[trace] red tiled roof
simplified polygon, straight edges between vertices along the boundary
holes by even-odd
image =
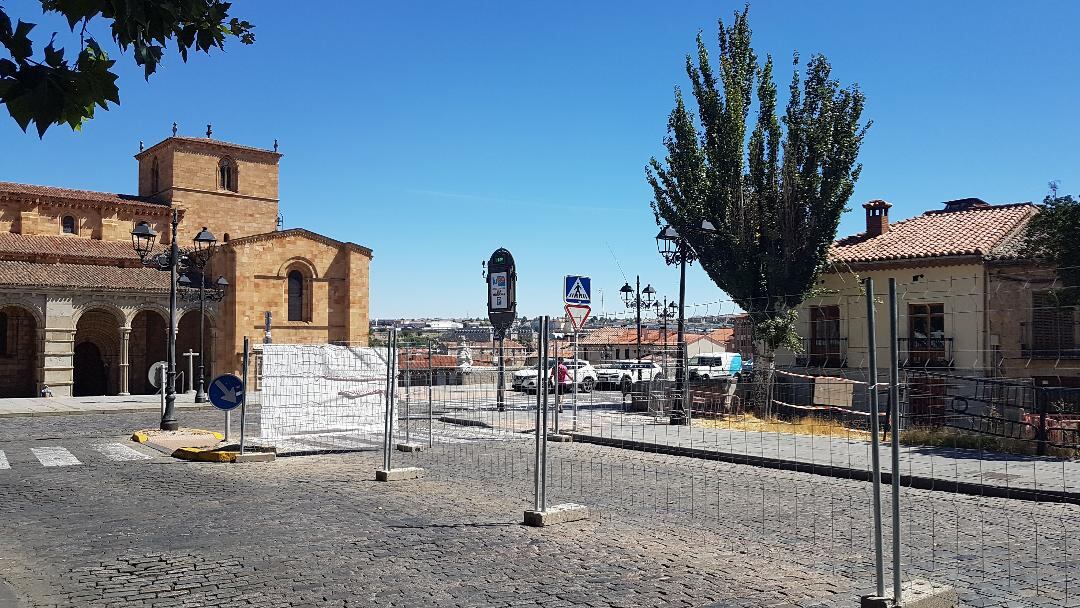
[[[715,342],[720,344],[724,344],[729,340],[733,338],[734,332],[734,328],[719,328],[709,332],[707,336]]]
[[[0,285],[13,285],[29,287],[57,287],[71,289],[92,289],[96,291],[131,290],[167,292],[169,288],[169,274],[147,267],[125,268],[111,266],[80,264],[44,264],[18,261],[0,260]]]
[[[0,258],[13,258],[24,259],[44,256],[66,261],[79,260],[124,263],[138,262],[138,257],[129,241],[109,241],[90,239],[77,236],[67,236],[29,235],[0,232]]]
[[[130,195],[71,189],[6,182],[0,182],[0,194],[9,194],[66,199],[76,201],[126,205],[133,204],[138,204],[160,206],[167,206],[167,204],[153,201],[147,198]]]
[[[932,258],[954,256],[986,256],[1008,236],[1013,234],[1037,212],[1037,207],[1030,203],[975,207],[962,211],[931,211],[919,216],[891,224],[888,231],[876,237],[860,234],[835,241],[829,252],[829,261],[833,263],[850,263]]]
[[[604,327],[593,331],[579,341],[579,345],[632,345],[637,343],[637,330],[633,327]],[[641,343],[652,345],[663,345],[665,341],[664,331],[660,329],[642,328]],[[677,342],[677,330],[673,327],[669,327],[666,337],[667,345],[674,346]],[[687,344],[693,344],[708,336],[701,334],[689,333],[684,335]]]

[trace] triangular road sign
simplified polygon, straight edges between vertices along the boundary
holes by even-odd
[[[587,320],[591,312],[591,307],[587,305],[571,304],[565,305],[565,310],[568,318],[576,330],[580,330]]]

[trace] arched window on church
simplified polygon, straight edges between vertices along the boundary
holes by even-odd
[[[219,188],[225,190],[236,192],[238,191],[237,181],[238,175],[238,168],[234,160],[228,157],[223,157],[219,164]]]
[[[299,270],[293,270],[287,274],[288,302],[288,321],[305,321],[304,308],[304,276]]]
[[[150,194],[157,194],[160,190],[160,174],[158,158],[156,156],[152,158],[151,171],[151,190]]]
[[[61,222],[62,232],[65,234],[77,234],[77,227],[76,222],[74,216],[68,215],[63,217]]]

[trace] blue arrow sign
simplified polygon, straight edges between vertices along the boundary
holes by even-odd
[[[208,395],[210,402],[219,409],[224,410],[230,410],[240,405],[244,402],[245,394],[245,389],[243,381],[235,375],[229,374],[223,374],[213,379],[210,384]]]
[[[591,278],[586,276],[581,276],[569,275],[564,277],[564,302],[568,304],[580,304],[587,305],[591,303]]]

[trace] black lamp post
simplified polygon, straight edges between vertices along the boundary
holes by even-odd
[[[198,271],[199,285],[198,293],[200,308],[199,361],[198,372],[198,385],[195,398],[195,403],[203,403],[208,400],[204,389],[205,375],[205,305],[206,297],[204,288],[206,283],[203,273],[205,266],[213,252],[217,243],[216,239],[209,231],[206,226],[194,237],[195,254],[192,258],[193,264]],[[221,276],[217,282],[221,284],[220,297],[224,297],[224,288],[229,283]]]
[[[683,398],[680,407],[674,409],[670,420],[670,424],[686,424],[689,420],[686,414],[685,405],[688,385],[685,366],[685,306],[686,265],[692,263],[697,256],[686,240],[671,226],[666,226],[661,229],[656,238],[658,249],[668,265],[678,264],[680,269],[677,329],[677,336],[680,364],[677,368],[677,380],[676,389]],[[704,233],[715,233],[716,229],[712,223],[705,219],[699,230]]]
[[[131,232],[134,250],[139,254],[141,262],[146,266],[170,272],[169,311],[169,324],[167,334],[167,368],[165,392],[165,406],[160,423],[160,430],[177,430],[179,426],[176,419],[175,404],[176,357],[175,348],[175,336],[177,301],[177,280],[178,270],[181,264],[181,256],[176,237],[179,220],[178,211],[174,209],[171,220],[171,244],[168,252],[147,258],[153,250],[157,234],[146,222],[140,222]]]
[[[639,361],[641,357],[641,344],[642,322],[641,313],[642,307],[647,308],[651,306],[654,300],[656,291],[648,284],[643,291],[640,286],[640,276],[636,276],[636,287],[631,287],[627,282],[620,290],[620,294],[627,308],[632,308],[636,309],[636,325],[637,335],[636,356]]]

